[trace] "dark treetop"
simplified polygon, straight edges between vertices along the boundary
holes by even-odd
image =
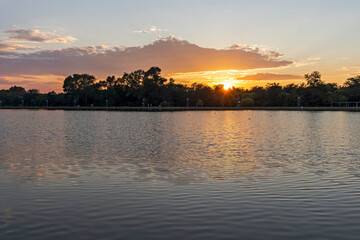
[[[31,89],[27,91],[21,87],[14,86],[6,90],[0,90],[0,105],[5,106],[116,106],[200,106],[208,107],[263,106],[299,106],[330,106],[331,102],[360,101],[360,76],[355,76],[347,79],[345,83],[341,86],[335,83],[325,83],[321,78],[321,74],[316,71],[310,74],[305,74],[306,83],[296,84],[292,83],[282,87],[277,83],[270,83],[265,87],[256,86],[250,89],[236,88],[225,90],[221,84],[211,87],[207,85],[196,83],[189,85],[177,84],[173,78],[167,79],[161,76],[161,68],[152,66],[148,71],[139,70],[129,73],[124,73],[122,77],[109,76],[104,80],[97,81],[94,76],[87,74],[75,74],[66,78],[63,84],[63,93],[58,94],[53,91],[45,94],[40,93],[37,89]]]

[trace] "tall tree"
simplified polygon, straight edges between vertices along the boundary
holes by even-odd
[[[89,96],[92,94],[95,89],[96,88],[95,83],[96,78],[94,76],[87,74],[75,74],[71,76],[69,76],[64,80],[63,87],[63,91],[68,94],[72,95],[73,98],[77,98],[77,100],[82,100],[87,106]]]
[[[348,78],[344,84],[344,87],[349,87],[360,88],[360,75],[356,75],[356,76],[349,78]]]
[[[360,75],[358,75],[347,79],[345,83],[344,82],[344,87],[342,90],[343,93],[347,96],[349,101],[360,101]]]
[[[325,83],[321,80],[321,76],[320,72],[316,71],[313,71],[313,72],[309,74],[305,74],[304,77],[305,78],[307,82],[307,86],[312,87],[318,87],[324,84]]]

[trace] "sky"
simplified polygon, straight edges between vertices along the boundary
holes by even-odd
[[[0,89],[6,89],[14,85],[38,89],[42,92],[54,91],[61,92],[64,78],[75,73],[88,73],[100,80],[110,75],[120,76],[124,73],[140,69],[146,70],[152,66],[160,66],[164,77],[173,77],[177,82],[188,84],[196,82],[213,85],[224,84],[247,88],[257,85],[263,86],[269,83],[276,82],[282,85],[304,82],[304,74],[319,70],[325,82],[344,83],[347,78],[360,74],[360,16],[358,12],[360,1],[352,0],[314,0],[310,1],[276,0],[271,1],[219,0],[168,1],[154,0],[141,1],[101,0],[64,0],[60,1],[38,0],[0,0]]]

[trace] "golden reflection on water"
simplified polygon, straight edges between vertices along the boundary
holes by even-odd
[[[360,153],[360,113],[340,112],[233,111],[219,112],[113,112],[15,111],[0,110],[0,239],[69,239],[73,238],[124,239],[158,239],[166,237],[172,239],[236,239],[240,238],[251,239],[349,239],[359,235],[359,216],[360,168],[358,157]]]
[[[1,167],[19,183],[30,181],[36,182],[51,181],[64,178],[69,179],[90,178],[95,175],[104,177],[119,176],[140,181],[156,181],[161,180],[177,184],[185,184],[208,179],[233,181],[246,180],[254,180],[265,175],[275,175],[280,172],[293,173],[308,171],[330,171],[344,165],[339,159],[352,147],[358,147],[359,138],[354,132],[354,128],[359,130],[358,119],[354,113],[312,112],[250,111],[198,112],[151,113],[134,112],[95,112],[1,111],[1,132],[5,137],[0,141]],[[346,167],[357,174],[358,167],[348,162]]]

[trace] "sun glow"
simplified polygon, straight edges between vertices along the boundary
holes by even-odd
[[[274,79],[262,80],[242,78],[251,75],[255,75],[264,71],[264,69],[251,69],[249,70],[223,70],[213,71],[191,72],[181,72],[167,75],[166,78],[174,78],[177,82],[191,86],[194,82],[199,83],[211,86],[212,87],[216,86],[220,84],[223,85],[222,89],[226,91],[233,87],[237,88],[250,89],[255,86],[260,86],[265,87],[268,83],[277,82],[284,85],[291,83],[299,83],[303,82],[303,79],[287,80],[278,80]],[[276,69],[275,68],[267,70],[272,71]],[[286,71],[282,74],[288,74]],[[347,77],[343,77],[344,80]]]
[[[226,83],[223,85],[224,90],[227,90],[231,88],[232,86],[230,84]]]

